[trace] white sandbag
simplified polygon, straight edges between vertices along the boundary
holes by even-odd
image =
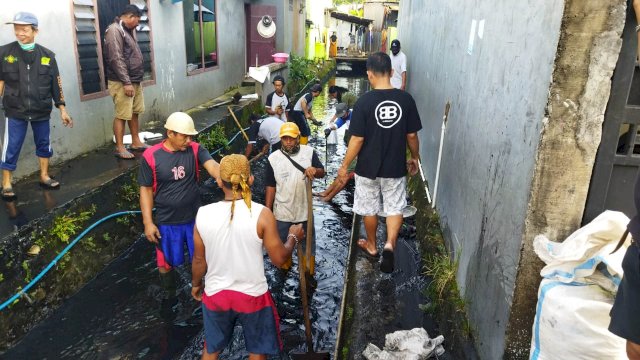
[[[597,283],[609,291],[616,291],[622,275],[622,261],[625,251],[623,249],[611,254],[625,230],[629,219],[624,213],[613,211],[605,211],[587,225],[577,230],[561,243],[552,241],[542,235],[536,236],[533,243],[535,252],[547,265],[540,271],[543,278],[556,280],[566,283],[579,282],[587,284]],[[605,278],[600,276],[592,277],[600,263],[607,265],[602,267]]]
[[[610,313],[618,286],[623,275],[622,262],[625,251],[624,247],[615,253],[611,254],[625,230],[629,220],[622,212],[606,211],[590,223],[573,233],[562,243],[552,241],[541,234],[534,239],[534,251],[547,265],[540,271],[543,278],[539,288],[530,355],[531,360],[558,359],[626,359],[625,340],[609,332]]]
[[[530,357],[531,360],[554,360],[561,359],[626,360],[625,340],[609,332],[608,327],[610,320],[609,313],[611,309],[615,295],[603,289],[597,285],[586,285],[577,283],[569,284],[554,280],[544,279],[539,288],[537,309],[533,329]]]

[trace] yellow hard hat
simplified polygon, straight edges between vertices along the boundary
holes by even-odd
[[[300,131],[298,127],[295,123],[291,122],[286,122],[281,126],[280,131],[280,138],[287,136],[291,137],[296,138],[300,135]]]
[[[164,126],[166,129],[174,131],[181,134],[190,135],[197,135],[198,133],[195,129],[194,123],[192,118],[187,114],[183,112],[174,112],[168,117]]]

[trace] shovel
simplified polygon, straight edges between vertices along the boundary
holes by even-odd
[[[312,332],[310,319],[306,279],[306,266],[305,261],[302,261],[303,255],[302,245],[298,243],[299,274],[300,278],[301,294],[305,326],[305,331],[307,351],[306,353],[293,353],[291,357],[292,359],[307,360],[329,360],[330,356],[329,352],[322,351],[316,353],[313,349]],[[306,180],[307,189],[308,217],[306,235],[306,260],[310,261],[311,249],[311,244],[313,233],[312,195],[311,180]]]

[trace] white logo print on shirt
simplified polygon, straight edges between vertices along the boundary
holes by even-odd
[[[385,128],[390,128],[397,124],[402,117],[402,109],[399,104],[393,101],[387,100],[382,102],[376,107],[375,112],[375,117],[377,122],[380,127]]]

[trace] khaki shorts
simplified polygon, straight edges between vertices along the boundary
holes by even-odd
[[[387,216],[396,215],[401,215],[403,209],[407,206],[406,195],[406,177],[396,178],[377,178],[374,180],[355,174],[355,190],[354,197],[353,212],[359,215],[366,216],[371,216],[376,215],[382,212],[387,214]]]
[[[141,84],[132,84],[134,88],[134,96],[132,97],[126,96],[124,92],[124,87],[122,82],[116,81],[108,80],[108,89],[115,105],[115,117],[122,120],[131,120],[133,113],[138,114],[143,113],[145,109],[142,88]]]

